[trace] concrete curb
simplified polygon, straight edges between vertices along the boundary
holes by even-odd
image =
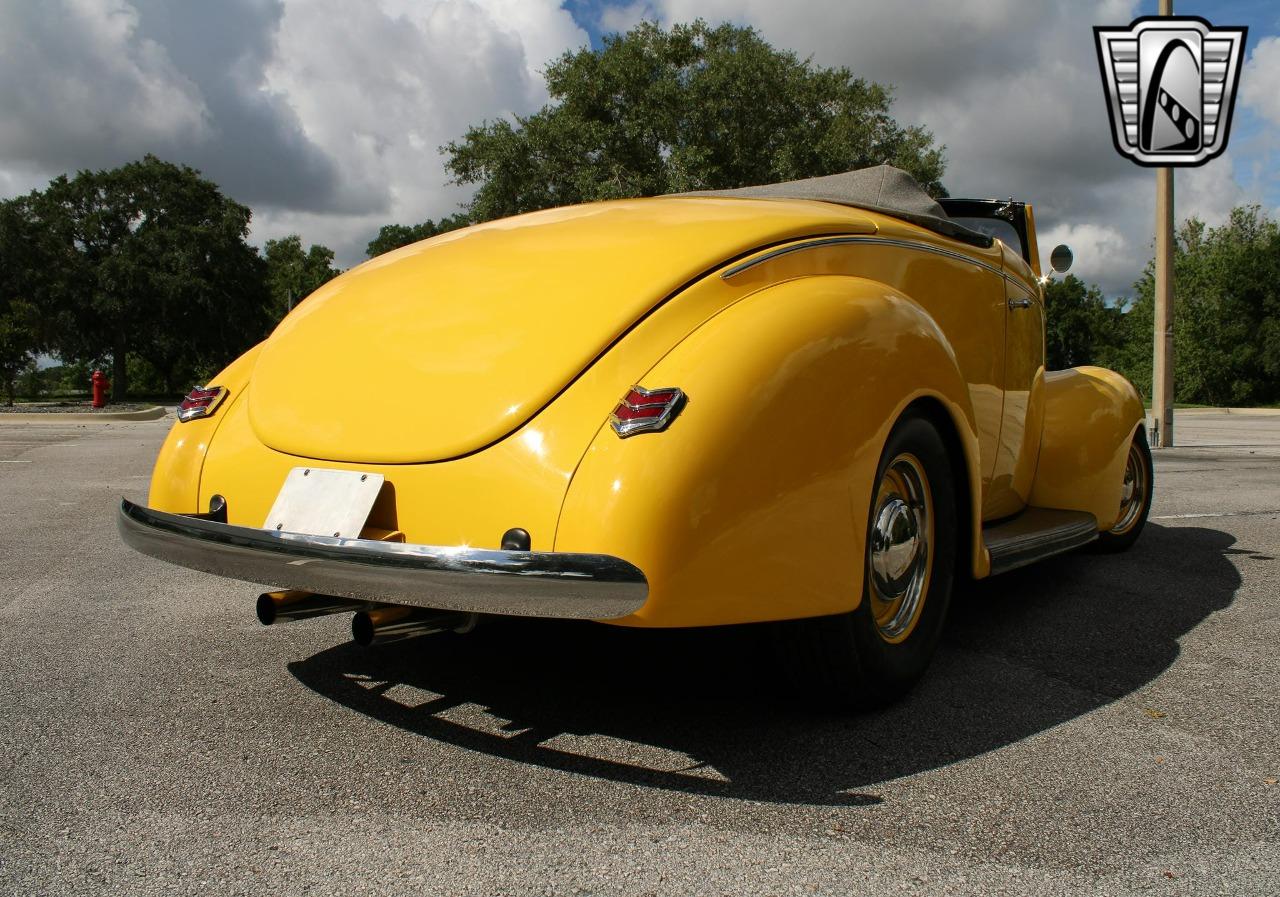
[[[1189,415],[1213,413],[1234,415],[1265,416],[1280,415],[1280,408],[1207,408],[1174,409],[1175,418],[1179,415]]]
[[[150,408],[125,412],[92,412],[0,413],[0,426],[6,423],[46,423],[53,424],[64,423],[152,421],[164,418],[168,413],[163,406],[154,406]]]

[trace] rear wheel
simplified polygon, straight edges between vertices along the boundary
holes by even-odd
[[[1144,428],[1139,427],[1130,446],[1125,469],[1119,516],[1111,529],[1100,534],[1095,546],[1098,551],[1106,553],[1120,552],[1128,549],[1136,542],[1146,522],[1152,504],[1154,472],[1151,453]]]
[[[807,690],[817,689],[822,697],[857,707],[873,707],[889,703],[909,690],[924,672],[934,652],[946,617],[954,575],[957,524],[954,482],[945,444],[934,425],[925,416],[911,413],[899,421],[889,436],[878,467],[862,554],[864,563],[863,592],[858,607],[848,614],[789,622],[791,652],[796,673]]]

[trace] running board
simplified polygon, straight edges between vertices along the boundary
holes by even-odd
[[[983,537],[991,558],[991,575],[1007,572],[1051,556],[1078,548],[1094,540],[1098,535],[1097,521],[1093,515],[1085,512],[1028,507],[1017,517],[992,526],[984,527]]]

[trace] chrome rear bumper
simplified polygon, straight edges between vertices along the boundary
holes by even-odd
[[[513,551],[434,546],[319,536],[242,527],[184,515],[156,511],[122,500],[116,524],[125,543],[139,552],[181,566],[234,579],[363,600],[458,611],[555,618],[610,619],[629,615],[643,606],[648,594],[647,580],[639,568],[614,556],[581,553]]]

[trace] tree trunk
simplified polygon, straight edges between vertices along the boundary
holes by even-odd
[[[113,354],[111,386],[111,401],[120,403],[126,399],[128,392],[128,376],[126,364],[126,342],[123,334],[118,334]]]

